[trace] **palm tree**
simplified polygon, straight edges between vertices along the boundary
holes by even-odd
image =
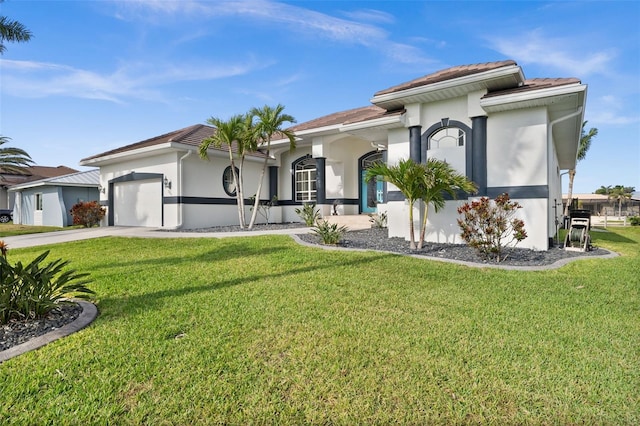
[[[0,136],[0,170],[5,173],[25,174],[25,168],[33,164],[33,161],[28,153],[19,148],[11,147],[3,147],[1,146],[10,141],[9,137]]]
[[[20,22],[11,20],[4,16],[0,16],[0,55],[6,50],[4,43],[5,41],[14,42],[24,42],[29,41],[32,35],[30,31],[22,24]],[[0,0],[1,3],[4,0]]]
[[[592,139],[598,134],[598,128],[592,128],[587,132],[585,132],[585,127],[588,121],[584,121],[582,125],[581,136],[579,143],[577,155],[577,162],[583,160],[586,156],[586,154],[590,147]],[[569,213],[569,206],[571,203],[573,187],[573,184],[576,172],[576,168],[569,170],[568,175],[569,175],[568,194],[567,202],[565,206],[564,214],[565,218]]]
[[[410,159],[407,160],[401,159],[397,165],[391,166],[380,162],[374,164],[366,170],[365,176],[365,180],[370,181],[375,178],[379,178],[397,187],[402,193],[408,201],[409,213],[410,249],[416,249],[414,230],[413,209],[416,202],[424,196],[425,192],[425,182],[429,179],[429,175],[425,165],[421,165]]]
[[[457,198],[457,191],[461,190],[468,193],[473,193],[477,191],[477,186],[464,175],[456,171],[452,166],[445,162],[431,157],[427,162],[426,167],[426,173],[424,177],[424,192],[420,197],[425,205],[425,210],[422,221],[420,238],[418,242],[418,249],[422,248],[426,230],[429,204],[433,205],[434,209],[436,213],[444,207],[446,203],[444,196],[445,192],[453,198]]]
[[[607,194],[609,199],[617,200],[619,209],[618,210],[618,217],[621,218],[621,207],[624,200],[630,199],[635,189],[632,187],[625,187],[621,185],[617,185],[611,189]]]
[[[235,186],[240,228],[244,229],[246,225],[244,214],[244,199],[242,181],[242,170],[246,152],[256,149],[252,144],[255,139],[251,134],[251,116],[247,115],[235,115],[226,121],[216,117],[211,117],[206,122],[216,127],[216,131],[214,135],[202,141],[199,147],[199,154],[202,159],[208,159],[208,149],[212,146],[218,148],[226,146],[228,151],[234,186]],[[236,155],[239,159],[239,168],[236,165],[233,146],[235,145]]]
[[[603,185],[595,191],[595,194],[608,195],[612,188],[612,186],[610,185],[606,186],[606,187]]]
[[[261,171],[255,196],[255,200],[251,218],[248,228],[250,230],[253,228],[257,215],[260,199],[260,195],[265,174],[270,156],[270,146],[272,137],[276,135],[288,138],[290,143],[290,150],[295,149],[295,136],[293,132],[283,129],[284,123],[296,123],[295,118],[288,114],[283,113],[284,107],[279,104],[275,107],[265,106],[261,108],[253,108],[249,114],[257,119],[254,126],[255,133],[265,154],[263,166]]]

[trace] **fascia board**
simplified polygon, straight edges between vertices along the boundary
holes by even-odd
[[[82,161],[78,164],[82,166],[94,166],[105,165],[120,161],[120,160],[139,157],[157,151],[161,151],[171,149],[175,144],[170,142],[127,151],[111,154]]]
[[[520,67],[515,65],[504,67],[479,73],[439,82],[391,93],[375,96],[369,101],[374,104],[395,101],[407,97],[444,90],[468,84],[478,83],[484,81],[516,74],[518,73],[519,81],[524,81],[524,76]]]
[[[349,132],[366,129],[373,128],[389,128],[400,127],[404,126],[404,114],[394,116],[378,118],[379,119],[370,120],[342,125],[339,130],[342,132]]]
[[[98,188],[99,184],[85,183],[87,184],[77,183],[62,183],[50,181],[45,181],[43,182],[31,182],[13,186],[7,189],[9,192],[13,192],[21,190],[50,186],[51,187],[76,187],[89,188],[93,187]]]
[[[542,89],[520,93],[489,97],[480,100],[480,106],[487,111],[490,112],[492,108],[500,106],[501,107],[510,104],[518,105],[526,102],[548,98],[550,103],[552,103],[552,99],[559,96],[575,94],[586,93],[587,85],[575,84]]]

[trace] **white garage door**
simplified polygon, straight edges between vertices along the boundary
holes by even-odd
[[[141,180],[143,181],[120,182],[114,184],[114,226],[133,226],[156,227],[162,226],[162,185],[161,180]]]

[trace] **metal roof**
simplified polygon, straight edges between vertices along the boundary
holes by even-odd
[[[87,171],[79,172],[61,176],[37,180],[20,184],[14,185],[9,188],[9,191],[13,191],[35,187],[42,186],[65,186],[88,187],[98,187],[100,174],[99,169],[95,169]]]

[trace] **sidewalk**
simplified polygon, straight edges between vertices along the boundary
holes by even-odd
[[[288,228],[276,230],[261,230],[230,232],[180,232],[163,230],[158,228],[134,227],[102,227],[83,229],[79,229],[5,237],[0,237],[8,246],[11,249],[39,246],[111,236],[149,238],[214,238],[237,237],[245,237],[275,234],[283,234],[287,235],[305,233],[310,229],[302,226],[299,228]]]

